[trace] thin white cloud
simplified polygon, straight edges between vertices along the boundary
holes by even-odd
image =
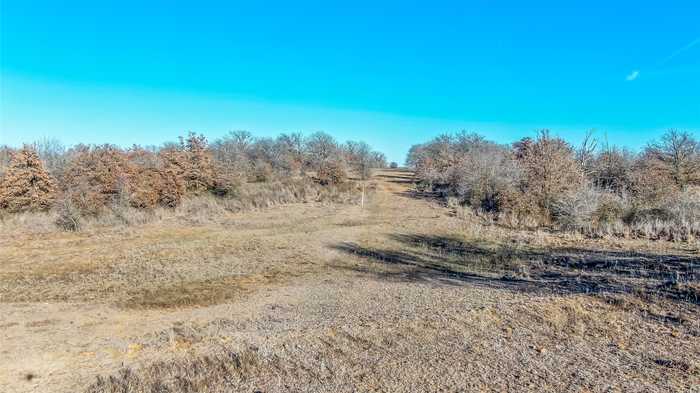
[[[659,62],[652,70],[652,74],[659,73],[655,71],[661,69],[665,65],[675,58],[687,51],[692,49],[697,46],[700,46],[700,36],[686,45],[680,48]],[[640,72],[639,70],[634,70],[626,76],[626,81],[633,81],[639,78]]]
[[[685,52],[700,44],[700,37],[699,37],[694,40],[688,44],[681,48],[677,50],[670,55],[664,59],[659,63],[659,67],[667,63],[676,57]]]
[[[626,80],[629,81],[633,81],[637,79],[639,77],[639,73],[641,73],[637,70],[633,70],[628,76],[627,74]]]

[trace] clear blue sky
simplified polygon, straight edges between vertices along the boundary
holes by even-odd
[[[38,1],[0,0],[0,144],[17,144],[50,135],[68,143],[157,144],[193,129],[214,139],[230,130],[246,129],[257,135],[273,135],[280,132],[325,130],[340,139],[364,139],[396,161],[402,161],[409,146],[443,132],[465,129],[479,132],[498,142],[510,142],[544,127],[576,143],[587,129],[595,128],[610,141],[638,148],[670,127],[700,133],[700,1],[649,2],[633,1],[538,2],[506,1],[354,1],[345,6],[319,2]]]

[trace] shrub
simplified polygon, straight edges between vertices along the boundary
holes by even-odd
[[[185,187],[180,178],[172,171],[166,168],[160,172],[160,181],[161,179],[159,194],[159,205],[165,207],[174,208],[180,203],[183,197]]]
[[[517,228],[522,227],[531,228],[535,228],[550,222],[544,219],[545,215],[539,205],[531,198],[527,198],[521,192],[517,192],[502,200],[503,208],[496,216],[498,222],[507,226]]]
[[[448,175],[452,166],[456,163],[455,154],[455,138],[450,135],[442,135],[425,144],[413,146],[410,151],[407,161],[414,170],[418,180],[426,188],[430,188],[439,187],[448,184]]]
[[[658,162],[650,158],[646,155],[642,155],[634,164],[630,176],[630,190],[633,194],[638,205],[647,207],[656,205],[680,192],[681,190],[677,183],[666,173],[658,168]]]
[[[211,152],[208,151],[206,138],[202,135],[197,135],[191,132],[188,137],[184,142],[184,150],[187,154],[186,167],[184,174],[185,185],[187,190],[196,194],[206,191],[213,185],[213,178],[214,178],[212,157]]]
[[[178,177],[170,171],[151,168],[136,167],[130,177],[128,187],[128,202],[132,207],[141,208],[153,208],[157,206],[170,207],[174,207],[179,204],[184,190],[184,186]]]
[[[552,215],[556,223],[561,227],[565,229],[578,231],[589,232],[597,225],[597,214],[599,211],[601,200],[601,193],[592,184],[586,184],[581,187],[569,191],[558,196],[552,205]]]
[[[630,229],[633,236],[652,239],[685,240],[700,236],[700,187],[688,187],[685,191],[679,192],[653,205],[644,205],[638,204],[629,208],[624,215],[624,222]]]
[[[630,152],[612,147],[608,147],[592,160],[591,179],[598,188],[614,191],[620,194],[631,189],[633,176],[632,171],[634,163],[634,157]]]
[[[148,149],[141,147],[137,145],[134,145],[125,152],[127,160],[135,167],[154,169],[163,167],[163,163],[161,159],[156,152],[154,148]]]
[[[623,221],[630,211],[630,201],[627,194],[623,194],[606,192],[601,192],[598,206],[594,217],[599,226],[617,224]]]
[[[523,172],[523,186],[526,196],[534,201],[542,210],[545,215],[549,216],[552,212],[552,206],[556,199],[576,190],[580,187],[584,179],[583,173],[574,156],[574,151],[570,145],[560,138],[551,136],[546,130],[541,132],[535,141],[522,141],[516,148],[518,160]]]
[[[391,162],[389,166],[392,169],[397,169],[399,166],[397,162]]]
[[[128,178],[132,172],[132,168],[123,152],[115,146],[104,145],[92,147],[80,147],[76,152],[65,173],[63,191],[72,198],[72,203],[84,214],[96,215],[107,206],[115,202],[118,198],[122,197],[128,185]]]
[[[360,158],[364,169],[386,166],[385,157],[360,141],[346,144],[361,147],[352,154],[327,134],[317,133],[306,139],[300,134],[284,134],[276,138],[253,138],[248,132],[236,132],[217,141],[210,147],[203,136],[191,133],[177,143],[164,143],[161,148],[144,148],[136,145],[124,150],[112,145],[91,146],[79,145],[67,150],[56,140],[42,140],[34,145],[40,152],[32,157],[25,169],[38,173],[30,176],[32,188],[20,187],[18,181],[26,178],[9,173],[9,157],[15,150],[0,146],[0,195],[7,200],[0,203],[2,219],[12,210],[29,209],[48,209],[55,196],[61,198],[54,210],[42,214],[48,227],[58,226],[66,230],[77,230],[94,226],[140,223],[168,214],[160,207],[175,208],[188,196],[199,196],[213,200],[219,197],[222,204],[246,207],[259,207],[296,201],[348,201],[360,195],[347,180],[345,157]],[[254,195],[245,181],[259,182],[259,193]],[[58,190],[53,194],[51,170],[57,174]],[[307,169],[315,169],[318,179],[304,176]],[[27,221],[16,215],[11,222]],[[26,214],[21,217],[33,217],[38,215]]]
[[[54,201],[56,194],[56,187],[36,152],[31,147],[26,146],[13,154],[7,170],[0,182],[0,208],[13,212],[37,210],[48,210]]]
[[[159,192],[162,187],[161,182],[161,176],[160,172],[154,169],[146,168],[138,168],[133,172],[129,183],[128,196],[128,201],[131,206],[138,208],[152,208],[158,205],[159,201]]]
[[[587,176],[591,175],[594,170],[595,161],[598,142],[593,136],[593,131],[586,132],[586,134],[582,142],[575,151],[575,158],[579,166]]]
[[[261,160],[257,160],[253,165],[252,169],[250,173],[249,181],[256,182],[264,182],[272,180],[273,176],[273,170],[272,165],[268,162]]]
[[[68,195],[58,201],[56,208],[58,214],[57,215],[55,223],[57,227],[63,230],[75,232],[80,230],[82,227],[82,222],[83,218],[79,208],[74,205],[73,198]]]
[[[179,147],[166,149],[161,152],[161,157],[165,164],[165,169],[170,173],[174,174],[184,185],[185,191],[195,195],[199,195],[210,190],[214,183],[215,174],[212,154],[207,148],[207,142],[205,137],[191,132],[187,138],[181,138]]]
[[[484,141],[479,141],[470,146],[464,154],[449,172],[449,180],[453,193],[459,197],[463,203],[469,203],[472,207],[489,212],[500,212],[510,203],[510,199],[517,193],[517,189],[520,179],[520,171],[510,152],[504,147]]]
[[[556,224],[559,228],[597,234],[629,235],[659,238],[686,239],[694,236],[700,224],[697,201],[688,190],[700,183],[700,145],[689,133],[668,131],[659,142],[650,144],[640,156],[625,150],[607,146],[598,152],[596,142],[589,133],[577,151],[561,138],[551,136],[545,129],[535,138],[525,138],[513,144],[511,149],[487,141],[478,135],[463,132],[455,135],[442,135],[426,143],[411,147],[406,162],[415,172],[416,186],[419,191],[432,191],[480,211],[492,212],[500,224],[531,227]]]
[[[700,186],[690,186],[683,191],[678,197],[672,199],[667,202],[667,207],[671,212],[675,219],[679,221],[692,222],[696,222],[700,223]]]
[[[213,181],[213,184],[210,190],[213,195],[220,197],[235,197],[242,184],[245,180],[236,172],[228,171],[224,169],[219,169],[215,171],[215,177]]]
[[[319,169],[317,173],[317,178],[320,184],[325,185],[334,185],[344,183],[347,179],[347,175],[346,168],[344,163],[338,160],[328,160],[321,164]]]
[[[254,138],[248,131],[236,131],[214,141],[209,148],[212,154],[216,169],[226,171],[226,177],[246,178],[253,182],[268,182],[284,176],[295,176],[304,175],[308,170],[317,172],[323,163],[330,160],[342,160],[354,171],[363,178],[370,177],[372,168],[382,168],[386,166],[386,159],[383,154],[372,150],[366,143],[350,141],[341,145],[330,135],[320,132],[314,133],[305,139],[300,133],[282,134],[276,138]],[[174,150],[186,150],[182,147],[176,146]]]

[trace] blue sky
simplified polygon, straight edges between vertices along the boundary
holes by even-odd
[[[49,135],[68,143],[157,144],[193,129],[215,139],[230,130],[246,129],[257,135],[275,135],[281,132],[323,130],[341,139],[364,139],[396,161],[402,161],[409,146],[444,132],[466,129],[506,143],[545,127],[575,143],[590,128],[611,142],[638,148],[671,127],[700,134],[700,1],[639,2],[635,1],[538,2],[504,1],[353,1],[344,6],[320,1],[271,2],[85,1],[24,1],[0,0],[0,144],[15,145]]]

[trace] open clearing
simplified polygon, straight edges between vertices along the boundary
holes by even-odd
[[[355,205],[298,204],[224,216],[211,223],[150,224],[84,233],[0,233],[0,392],[151,391],[240,391],[244,392],[309,391],[489,391],[652,392],[700,391],[700,261],[697,244],[614,240],[587,240],[576,236],[512,230],[480,224],[475,218],[463,218],[437,201],[412,192],[411,173],[384,170],[374,177],[376,188],[363,209]]]

